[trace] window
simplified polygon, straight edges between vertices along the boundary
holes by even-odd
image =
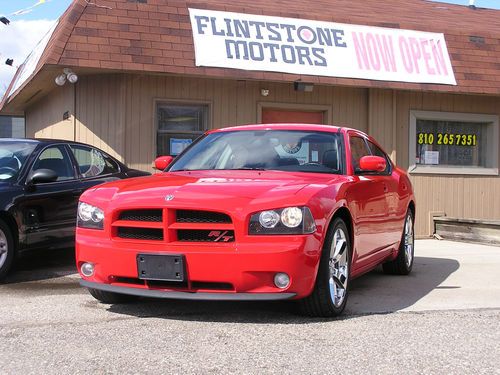
[[[391,172],[392,165],[389,158],[385,152],[380,149],[380,148],[370,141],[368,140],[367,142],[370,149],[372,155],[384,158],[386,161],[386,169],[380,174],[390,174]]]
[[[362,137],[351,136],[349,140],[350,144],[353,168],[355,172],[358,172],[360,159],[364,156],[372,155],[371,154],[368,148],[366,143]]]
[[[410,172],[415,173],[473,174],[498,174],[498,116],[490,115],[436,112],[410,111]]]
[[[47,148],[41,152],[33,166],[32,170],[45,169],[49,169],[54,171],[58,175],[57,181],[71,180],[75,178],[74,173],[73,167],[71,162],[69,156],[63,146],[53,146]]]
[[[110,157],[95,149],[90,147],[71,145],[71,149],[78,164],[79,171],[82,177],[87,178],[111,174],[120,172],[119,168],[115,161],[110,158]]]
[[[161,103],[157,103],[157,147],[156,155],[161,156],[166,155],[177,156],[197,138],[207,130],[208,126],[208,104]]]

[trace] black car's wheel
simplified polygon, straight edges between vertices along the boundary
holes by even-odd
[[[350,276],[351,256],[351,244],[348,230],[345,223],[341,218],[335,219],[331,228],[328,233],[322,253],[315,286],[311,295],[300,301],[302,312],[307,315],[317,317],[332,317],[340,315],[344,309],[347,301]]]
[[[15,246],[10,228],[4,221],[0,219],[0,280],[6,277],[13,264],[14,259],[15,255]]]
[[[103,303],[110,304],[123,304],[135,301],[138,298],[135,296],[129,295],[110,292],[100,290],[91,288],[88,288],[89,293],[96,299]]]
[[[407,275],[411,272],[414,259],[414,221],[412,212],[408,210],[406,217],[399,249],[396,259],[383,264],[383,271],[388,274]]]

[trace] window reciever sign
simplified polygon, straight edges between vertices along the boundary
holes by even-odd
[[[432,83],[456,85],[455,79],[443,34],[406,30],[335,23],[307,20],[195,9],[189,9],[195,47],[196,65],[201,66],[282,72],[286,73],[392,81],[422,83]]]

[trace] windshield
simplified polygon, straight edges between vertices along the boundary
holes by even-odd
[[[184,170],[239,170],[243,169],[270,170],[281,170],[303,172],[328,173],[341,173],[341,156],[340,137],[338,133],[283,130],[260,130],[258,131],[233,131],[208,134],[190,148],[178,158],[168,171],[172,172]]]
[[[0,182],[12,180],[16,177],[29,156],[36,147],[36,143],[30,142],[16,142],[9,141],[5,142],[0,142]]]

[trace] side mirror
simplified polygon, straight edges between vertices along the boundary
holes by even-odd
[[[386,161],[384,158],[377,156],[365,156],[360,159],[359,165],[359,169],[364,172],[382,172],[386,169],[387,165]]]
[[[161,156],[157,158],[156,158],[154,162],[154,168],[161,171],[165,170],[170,164],[173,160],[174,158],[171,156]]]
[[[29,184],[43,183],[47,183],[54,182],[58,179],[58,176],[56,172],[50,169],[37,169],[31,173],[27,180]]]

